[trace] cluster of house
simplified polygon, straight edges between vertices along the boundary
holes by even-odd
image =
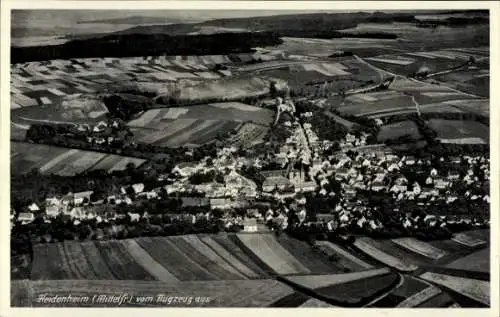
[[[113,143],[117,139],[107,133],[105,133],[108,128],[116,129],[120,129],[121,125],[119,121],[114,120],[109,122],[104,121],[100,121],[92,126],[88,124],[77,124],[77,132],[83,132],[87,134],[86,140],[88,143],[100,145]]]
[[[50,219],[62,214],[73,219],[95,219],[99,222],[115,217],[116,215],[103,214],[98,212],[99,207],[107,204],[116,205],[124,204],[129,205],[133,204],[134,199],[157,199],[160,190],[156,189],[149,191],[145,191],[143,183],[139,183],[121,187],[119,192],[114,194],[109,195],[105,198],[96,200],[92,199],[93,191],[86,191],[73,193],[71,192],[61,197],[54,196],[48,198],[41,204],[33,203],[28,206],[26,212],[20,212],[17,216],[16,220],[24,224],[34,221],[36,214],[42,212],[46,221],[50,223]],[[11,214],[11,220],[14,220],[14,214]]]
[[[361,132],[360,136],[358,137],[350,133],[347,133],[345,137],[341,140],[340,139],[339,145],[341,149],[346,150],[351,149],[349,148],[364,146],[367,144],[367,138],[369,134],[365,132]]]
[[[479,177],[474,175],[474,164],[481,164],[480,168],[488,175],[489,165],[484,157],[470,157],[467,175],[462,178],[459,171],[451,170],[445,175],[440,175],[436,168],[432,167],[430,160],[418,160],[411,156],[400,157],[394,154],[380,151],[368,153],[359,153],[353,160],[347,154],[342,154],[337,157],[335,163],[325,162],[323,166],[324,174],[318,176],[321,181],[328,176],[334,175],[335,179],[342,182],[345,197],[349,199],[355,197],[358,190],[367,190],[390,193],[396,200],[431,200],[445,199],[448,204],[459,198],[453,193],[452,185],[463,180],[468,186],[479,181]],[[405,166],[412,166],[415,170],[429,174],[424,185],[417,182],[410,184],[406,178],[398,171]],[[489,201],[489,195],[480,196],[471,194],[471,199],[484,199]],[[462,158],[451,158],[451,163],[462,164]]]

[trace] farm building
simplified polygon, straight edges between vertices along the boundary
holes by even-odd
[[[89,202],[90,200],[90,196],[92,195],[93,191],[86,191],[82,192],[74,193],[73,199],[73,203],[76,205],[80,205],[84,203],[85,197]]]
[[[40,210],[37,204],[36,203],[32,203],[32,204],[28,206],[28,210],[32,211],[30,212],[35,212]]]
[[[45,212],[48,217],[55,217],[59,215],[60,211],[58,207],[54,205],[46,207]]]
[[[34,214],[31,212],[26,213],[22,212],[24,213],[19,213],[17,220],[21,222],[23,224],[25,224],[33,222],[35,218]]]
[[[257,232],[258,230],[258,226],[257,222],[255,218],[245,218],[243,222],[243,231],[246,232]]]

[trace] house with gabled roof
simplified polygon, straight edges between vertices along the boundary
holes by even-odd
[[[34,212],[36,212],[40,210],[40,209],[36,203],[33,203],[31,204],[27,207],[29,211]]]
[[[19,221],[23,224],[27,224],[33,222],[35,219],[35,217],[33,213],[31,212],[20,212],[17,217],[17,221]]]

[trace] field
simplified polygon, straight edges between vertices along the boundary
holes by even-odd
[[[301,86],[311,84],[322,84],[327,83],[325,88],[330,91],[338,91],[342,89],[348,90],[362,87],[370,81],[374,82],[380,79],[379,74],[368,66],[352,58],[336,62],[324,61],[303,61],[283,60],[246,66],[240,71],[251,72],[257,75],[269,78],[279,79],[287,81],[291,87]]]
[[[244,142],[252,141],[257,142],[267,134],[268,128],[274,118],[274,112],[271,110],[234,102],[218,103],[180,108],[169,108],[153,109],[146,112],[139,117],[129,122],[128,125],[131,129],[137,142],[173,147],[188,145],[195,146],[205,144],[214,140],[217,136],[224,135],[233,130],[239,131],[230,142],[237,143],[243,137],[247,138]],[[245,122],[253,123],[242,124]]]
[[[13,281],[11,288],[13,294],[23,294],[26,298],[12,296],[12,306],[57,307],[117,307],[117,303],[108,303],[91,299],[94,294],[106,295],[129,294],[129,298],[120,306],[127,307],[226,307],[273,307],[280,301],[294,294],[293,289],[277,281],[268,279],[260,280],[207,281],[187,282],[177,282],[171,283],[152,281],[73,280],[21,281]],[[82,298],[80,302],[52,304],[36,302],[40,294],[46,294],[64,296],[68,294],[72,296]],[[303,296],[293,301],[288,300],[289,307],[299,306],[307,301],[309,297]]]
[[[333,283],[335,284],[313,289],[315,293],[321,296],[337,303],[340,305],[355,306],[363,305],[363,304],[377,296],[381,293],[388,289],[395,286],[398,281],[398,275],[394,273],[386,273],[370,277],[354,280],[339,284]]]
[[[103,85],[112,84],[120,84],[130,82],[147,83],[162,82],[166,84],[186,79],[197,81],[215,78],[221,78],[226,75],[211,70],[216,63],[230,63],[231,59],[226,55],[208,55],[202,56],[137,57],[125,58],[95,58],[64,60],[54,60],[46,62],[32,62],[24,64],[15,64],[11,66],[11,109],[33,106],[54,105],[60,104],[64,98],[77,94],[92,94],[103,90]],[[222,84],[206,85],[199,91],[210,94],[227,92],[235,87],[243,87],[242,82],[235,81],[234,85]],[[247,83],[259,91],[269,86],[258,80],[251,80]],[[194,93],[188,89],[185,94]],[[249,54],[241,54],[243,58]]]
[[[269,131],[269,128],[264,126],[253,123],[247,123],[249,122],[238,125],[236,128],[236,134],[231,136],[227,141],[229,143],[234,146],[238,146],[249,147],[256,145],[263,142]]]
[[[430,289],[432,286],[432,290],[437,289],[426,282],[423,282],[410,276],[404,275],[404,282],[392,291],[385,296],[370,305],[369,307],[389,308],[390,307],[399,307],[403,308],[408,307],[413,307],[417,306],[422,303],[425,299],[430,297]],[[427,297],[422,295],[427,294]]]
[[[445,85],[464,92],[484,97],[489,97],[490,93],[489,90],[489,83],[490,79],[489,70],[486,68],[469,67],[469,68],[458,71],[451,72],[438,75],[432,77],[432,79],[440,82]]]
[[[430,272],[426,272],[419,277],[428,281],[444,287],[453,291],[459,293],[476,301],[484,305],[490,306],[490,282],[474,279],[456,276],[449,275]]]
[[[398,239],[392,239],[393,242],[412,252],[417,253],[429,258],[436,260],[441,258],[446,255],[446,251],[441,250],[429,244],[422,241],[417,240],[414,238],[400,238]]]
[[[59,123],[94,123],[106,119],[106,115],[108,111],[102,100],[95,95],[83,94],[79,94],[71,96],[64,96],[56,103],[37,106],[30,106],[11,110],[12,121],[23,124],[40,123],[50,122]]]
[[[450,268],[470,271],[489,272],[490,270],[490,248],[488,247],[475,252],[471,254],[448,264],[446,267]]]
[[[473,247],[484,246],[487,242],[487,241],[477,238],[472,235],[465,233],[458,233],[453,236],[452,240],[456,242],[469,247]]]
[[[362,279],[366,279],[372,277],[386,274],[390,272],[390,270],[386,268],[379,269],[369,270],[361,272],[340,274],[324,275],[316,275],[294,276],[286,277],[290,282],[294,283],[306,288],[312,289],[316,289],[334,285],[346,283]]]
[[[350,115],[360,116],[379,117],[391,115],[398,113],[415,113],[416,111],[415,105],[410,96],[406,95],[402,92],[393,90],[387,90],[387,91],[363,93],[359,94],[349,95],[337,109],[340,113]]]
[[[209,99],[231,100],[255,96],[261,96],[270,92],[270,80],[261,76],[239,76],[216,79],[206,78],[206,75],[203,81],[197,80],[182,80],[182,81],[160,86],[159,88],[154,85],[146,84],[147,90],[156,92],[159,96],[158,98],[166,97],[170,98],[172,97],[179,102],[186,101],[203,101]]]
[[[431,73],[436,73],[463,66],[467,62],[468,58],[464,58],[465,54],[451,51],[442,50],[440,51],[418,52],[410,53],[388,54],[375,56],[366,58],[373,65],[393,73],[406,76],[420,70],[425,67]]]
[[[122,170],[126,169],[128,163],[132,163],[137,167],[146,161],[141,159],[88,151],[63,148],[38,144],[11,142],[11,170],[15,173],[23,174],[35,169],[39,170],[43,174],[53,174],[63,176],[71,176],[91,170],[102,169],[109,171]]]
[[[480,100],[461,100],[449,101],[445,102],[445,104],[450,105],[459,109],[470,112],[479,114],[485,116],[489,116],[490,110],[490,104],[489,100],[482,99]]]
[[[205,280],[238,280],[263,278],[269,274],[289,275],[320,274],[336,274],[352,272],[354,277],[359,272],[377,270],[374,266],[351,254],[347,251],[329,242],[320,244],[318,248],[313,248],[306,243],[287,236],[276,237],[271,233],[253,234],[243,234],[196,235],[178,236],[165,238],[157,237],[146,237],[129,240],[55,244],[36,245],[32,273],[33,280],[57,279],[90,279],[94,280],[113,279],[135,279],[156,280],[166,282]],[[334,261],[328,259],[334,254],[339,258]],[[51,261],[58,264],[52,266]]]
[[[418,267],[415,265],[408,262],[407,259],[397,257],[389,254],[383,251],[376,247],[375,241],[369,238],[358,238],[355,243],[355,245],[358,249],[377,260],[391,267],[393,267],[404,272],[408,272],[416,270]]]
[[[376,139],[380,142],[383,142],[407,135],[411,136],[415,139],[420,139],[421,137],[417,125],[412,121],[405,120],[407,121],[402,121],[382,126],[378,135]]]
[[[274,271],[280,274],[299,274],[297,273],[305,274],[310,273],[309,269],[304,266],[298,261],[287,251],[276,242],[271,234],[267,235],[241,234],[238,234],[238,239],[262,261]]]
[[[273,47],[276,50],[285,52],[291,55],[291,57],[296,56],[327,57],[335,52],[343,50],[359,52],[364,51],[374,53],[372,52],[377,52],[380,54],[393,52],[395,49],[391,48],[391,44],[396,44],[396,40],[380,40],[357,38],[322,39],[308,38],[283,37],[284,44]]]
[[[479,122],[471,121],[446,120],[440,119],[432,119],[427,121],[426,120],[427,125],[437,133],[438,138],[447,143],[462,143],[463,140],[468,143],[489,143],[489,128]]]
[[[276,283],[269,287],[270,291],[266,304],[273,307],[321,306],[330,305],[339,306],[368,305],[372,307],[447,307],[454,304],[453,300],[441,289],[409,276],[392,273],[390,268],[370,264],[362,253],[401,271],[414,271],[417,263],[424,269],[428,268],[422,279],[430,274],[447,276],[453,279],[468,276],[466,283],[478,284],[479,292],[464,295],[485,302],[483,281],[487,273],[476,272],[469,260],[486,257],[485,251],[478,253],[472,253],[477,247],[466,247],[451,240],[432,244],[405,239],[377,241],[359,237],[356,241],[357,251],[350,251],[330,242],[318,241],[314,247],[286,235],[276,236],[269,233],[241,234],[192,235],[165,237],[145,237],[125,240],[84,242],[70,241],[61,243],[35,245],[31,276],[32,282],[15,281],[12,285],[15,291],[28,287],[34,292],[42,291],[61,294],[65,287],[75,287],[71,295],[91,290],[107,293],[126,292],[132,295],[168,292],[173,288],[189,285],[198,285],[200,289],[189,296],[211,296],[212,300],[208,306],[238,306],[263,300],[264,295],[235,295],[230,303],[218,287],[238,285],[253,294],[252,285],[260,285],[262,293],[268,292],[266,284],[270,275],[278,275]],[[440,255],[446,243],[455,246],[445,250],[456,256]],[[469,235],[479,238],[486,234],[482,231],[470,231]],[[297,289],[273,295],[274,290],[284,288],[288,290],[290,286]],[[316,296],[315,301],[301,293],[306,289]],[[452,288],[447,280],[441,284],[446,288]],[[212,293],[208,295],[204,293],[209,287]],[[480,271],[484,272],[484,260]],[[24,303],[30,299],[20,298]]]
[[[457,242],[455,238],[445,240],[427,241],[422,241],[411,238],[404,238],[389,240],[388,239],[378,240],[362,237],[356,240],[355,245],[360,251],[387,265],[395,268],[403,272],[413,270],[418,267],[423,268],[452,268],[470,271],[486,272],[489,264],[488,252],[483,249],[488,249],[485,245],[487,241],[488,230],[466,231],[462,235],[469,237],[467,241],[473,242],[478,240],[483,242],[480,244],[467,244]],[[485,256],[476,263],[467,263],[465,259],[475,259],[481,256]]]
[[[352,254],[348,251],[330,242],[326,241],[317,241],[316,246],[322,253],[329,257],[333,256],[340,257],[335,262],[336,265],[340,267],[344,271],[359,271],[368,269],[372,269],[374,266],[366,262],[362,259]]]

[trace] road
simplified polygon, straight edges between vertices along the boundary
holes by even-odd
[[[28,118],[20,116],[14,116],[10,119],[13,124],[17,124],[21,126],[23,126],[19,123],[14,122],[16,118],[18,118],[22,120],[29,121],[36,123],[45,123],[54,124],[69,125],[73,125],[74,127],[78,127],[78,124],[74,123],[75,122],[63,121],[48,120],[38,119]]]
[[[413,95],[410,97],[412,98],[412,102],[413,102],[416,108],[416,110],[418,114],[419,117],[421,117],[421,113],[420,111],[419,104]]]

